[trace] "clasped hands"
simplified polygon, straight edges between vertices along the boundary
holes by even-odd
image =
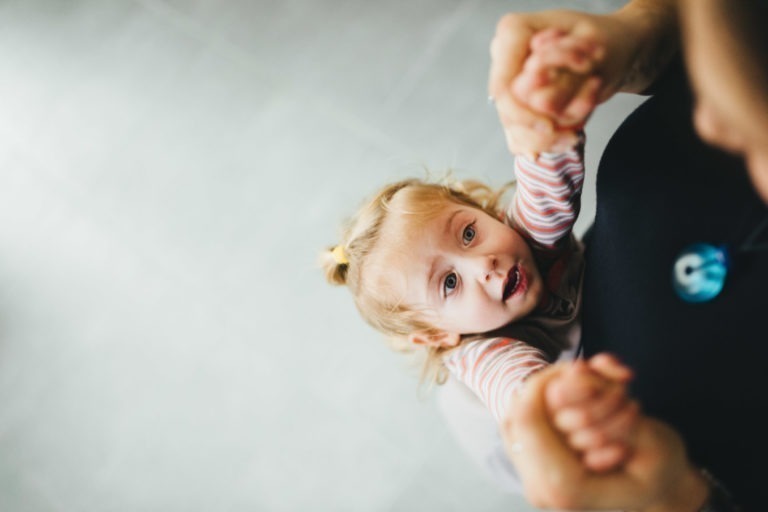
[[[507,453],[519,472],[527,498],[535,507],[568,510],[694,510],[706,497],[706,486],[687,458],[682,440],[672,428],[641,413],[638,404],[627,395],[626,385],[633,373],[609,354],[598,354],[590,359],[557,363],[530,377],[502,424],[501,431]]]
[[[489,95],[494,101],[504,132],[509,150],[515,155],[522,154],[530,157],[545,151],[561,151],[577,143],[577,135],[596,106],[620,90],[640,89],[644,84],[632,84],[629,70],[641,39],[632,17],[625,13],[615,16],[600,16],[572,11],[559,10],[520,14],[508,14],[501,19],[491,45],[491,66],[489,80]]]
[[[528,501],[539,508],[667,511],[671,510],[694,511],[706,500],[709,488],[698,470],[689,461],[681,437],[666,424],[641,413],[638,404],[627,395],[627,385],[633,373],[612,356],[603,354],[586,361],[556,363],[531,377],[500,428],[508,455],[518,469]],[[569,11],[551,11],[505,16],[499,24],[491,46],[492,60],[489,85],[510,152],[535,159],[540,152],[565,150],[578,143],[578,135],[596,106],[618,91],[644,88],[642,77],[632,84],[631,67],[643,36],[629,9],[616,15],[599,16]]]

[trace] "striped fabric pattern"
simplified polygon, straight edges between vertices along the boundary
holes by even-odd
[[[580,152],[575,149],[565,153],[544,153],[535,161],[522,157],[515,158],[515,170],[518,184],[510,213],[516,224],[528,233],[531,238],[545,247],[554,247],[558,241],[569,235],[579,213],[581,192],[584,179],[584,167]]]
[[[544,153],[535,162],[520,156],[515,159],[515,168],[518,184],[508,215],[520,229],[525,230],[530,238],[546,249],[555,249],[558,241],[569,236],[579,212],[580,198],[584,177],[582,154],[580,148],[563,153]],[[529,376],[549,364],[544,353],[521,340],[506,338],[489,338],[465,343],[447,354],[444,363],[452,374],[471,389],[483,401],[498,422],[506,415],[512,399]]]
[[[493,338],[466,343],[450,354],[445,363],[451,373],[471,389],[490,410],[496,420],[500,421],[506,414],[512,398],[518,391],[527,377],[548,364],[542,352],[524,342],[508,338]]]

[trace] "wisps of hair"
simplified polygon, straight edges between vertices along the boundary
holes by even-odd
[[[423,314],[411,305],[403,304],[400,298],[384,287],[374,285],[366,271],[371,255],[382,248],[379,243],[381,238],[384,221],[391,215],[397,215],[417,224],[433,217],[444,206],[451,203],[477,208],[495,217],[501,216],[500,202],[505,193],[512,187],[510,183],[496,190],[475,180],[455,181],[448,175],[441,180],[432,182],[418,179],[408,179],[387,185],[361,206],[357,213],[344,224],[339,243],[323,251],[320,256],[320,264],[324,271],[326,279],[331,285],[346,285],[353,295],[357,309],[366,322],[385,335],[390,341],[390,346],[396,351],[423,355],[421,381],[442,384],[448,376],[441,360],[446,350],[430,347],[425,349],[413,345],[408,339],[409,334],[418,331],[427,331],[434,328],[422,320]],[[397,205],[393,204],[394,198],[398,198]]]

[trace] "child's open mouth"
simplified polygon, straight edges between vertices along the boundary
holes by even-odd
[[[504,286],[502,300],[505,301],[514,295],[518,290],[522,288],[521,285],[523,280],[522,277],[523,277],[521,272],[519,266],[515,265],[509,272],[507,279]]]

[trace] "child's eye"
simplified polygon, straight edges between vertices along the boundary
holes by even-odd
[[[462,235],[462,240],[466,246],[475,238],[476,234],[474,223],[473,223],[464,228]]]
[[[443,292],[446,297],[454,291],[458,284],[458,275],[454,272],[452,272],[446,276],[443,285]]]

